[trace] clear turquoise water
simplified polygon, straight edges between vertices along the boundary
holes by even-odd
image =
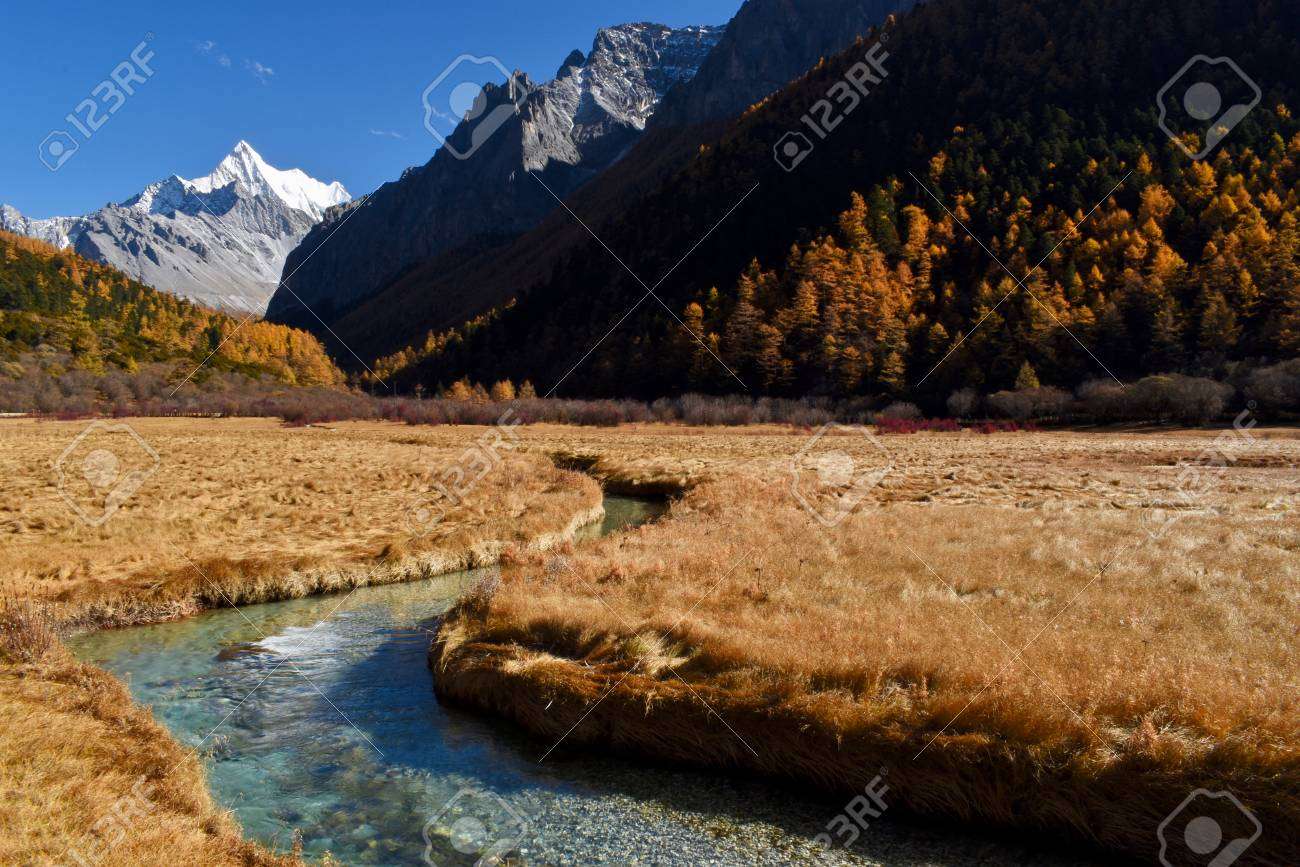
[[[891,821],[876,821],[849,850],[822,851],[812,840],[845,805],[786,792],[773,785],[557,751],[538,761],[552,744],[529,737],[508,724],[438,704],[425,658],[433,619],[485,572],[456,574],[431,582],[359,590],[354,593],[207,613],[181,622],[81,636],[69,643],[83,659],[100,664],[128,682],[135,699],[148,705],[177,738],[204,754],[215,798],[235,812],[248,835],[286,849],[297,829],[310,856],[330,852],[346,864],[386,865],[415,864],[473,864],[480,855],[472,841],[514,845],[513,863],[536,864],[1075,864],[1001,840],[985,839]],[[658,512],[651,504],[611,496],[605,525],[587,534],[607,533],[644,521]],[[427,849],[424,830],[432,818],[432,846]]]

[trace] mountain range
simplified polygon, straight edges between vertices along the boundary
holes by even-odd
[[[723,34],[719,28],[700,26],[673,29],[659,24],[635,23],[599,30],[588,53],[576,50],[567,55],[552,80],[539,84],[517,71],[509,82],[487,85],[483,117],[516,102],[507,122],[478,148],[473,145],[474,122],[461,122],[430,162],[379,188],[361,204],[335,212],[306,238],[286,263],[286,285],[269,304],[269,317],[314,328],[380,291],[411,268],[448,253],[461,257],[489,248],[532,227],[565,196],[618,161],[639,138],[662,99],[674,86],[690,80]],[[449,293],[431,301],[445,317],[470,316],[485,305],[481,292],[465,297]]]
[[[246,142],[241,140],[208,176],[188,180],[175,175],[151,184],[133,197],[83,216],[29,219],[10,206],[0,207],[0,229],[40,240],[92,260],[111,265],[143,283],[211,307],[262,313],[278,284],[287,257],[329,209],[352,199],[340,183],[325,184],[296,169],[282,171],[270,165]]]
[[[1300,0],[1265,0],[1245,12],[1229,0],[1045,0],[1028,13],[1020,0],[821,0],[748,0],[726,28],[630,24],[599,31],[589,52],[573,51],[547,83],[504,71],[430,160],[358,202],[299,173],[278,173],[242,143],[208,179],[169,179],[90,217],[31,221],[6,208],[0,224],[106,260],[169,289],[209,276],[200,289],[229,307],[229,273],[254,274],[262,290],[279,286],[266,313],[270,322],[309,330],[359,382],[376,376],[400,391],[432,392],[457,381],[528,381],[566,395],[651,397],[690,391],[914,401],[933,412],[960,393],[1092,387],[1169,372],[1228,380],[1300,355],[1300,127],[1288,59],[1300,54]],[[1203,49],[1234,60],[1204,73],[1237,102],[1223,142],[1196,157],[1197,115],[1175,86]],[[507,118],[484,139],[471,118],[477,111]],[[245,233],[216,234],[219,218]]]
[[[674,132],[657,121],[627,156],[565,202],[600,238],[593,240],[568,212],[558,212],[507,246],[440,274],[424,268],[342,318],[333,328],[355,348],[395,347],[373,369],[399,389],[528,378],[543,394],[558,383],[567,395],[652,397],[690,391],[911,400],[938,412],[957,391],[1103,387],[1162,373],[1226,380],[1300,355],[1300,124],[1294,112],[1300,93],[1288,71],[1300,48],[1297,0],[1269,0],[1246,9],[1228,0],[1046,0],[1029,13],[1019,0],[932,0],[887,21],[839,53],[813,59],[788,85],[728,121],[695,127],[696,144],[674,150]],[[1207,159],[1190,156],[1206,126],[1182,96],[1195,92],[1187,72],[1210,76],[1217,91],[1247,110]],[[424,314],[448,284],[489,291],[503,301],[471,320],[439,326]],[[801,130],[807,141],[796,164],[781,160],[777,145]],[[1193,70],[1201,49],[1234,59],[1233,67]],[[780,0],[751,0],[737,18],[780,9]],[[860,70],[873,55],[886,73],[866,82]],[[687,91],[706,86],[707,61]]]
[[[536,174],[549,190],[525,173],[530,166],[520,133],[536,109],[525,104],[518,127],[501,131],[478,154],[463,162],[441,155],[379,191],[377,198],[321,246],[327,227],[323,224],[288,261],[290,268],[311,257],[287,285],[312,308],[308,314],[285,289],[267,312],[272,320],[316,331],[344,361],[344,344],[368,359],[390,354],[508,302],[551,274],[572,252],[591,240],[586,229],[554,201],[553,192],[597,234],[608,221],[622,216],[629,205],[690,162],[734,118],[826,57],[840,51],[892,12],[910,7],[913,0],[823,0],[814,4],[782,0],[748,0],[725,29],[697,28],[713,45],[692,76],[684,69],[640,129],[622,139],[627,145],[613,159],[579,164],[579,170],[552,162]],[[603,53],[598,35],[588,67]],[[455,135],[466,141],[471,131],[467,123]]]

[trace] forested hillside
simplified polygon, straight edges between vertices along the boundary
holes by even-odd
[[[561,393],[645,395],[687,390],[736,391],[740,386],[709,353],[722,358],[755,394],[905,395],[934,404],[964,386],[986,391],[1037,383],[1073,387],[1089,379],[1180,372],[1217,377],[1300,354],[1299,125],[1293,59],[1300,55],[1300,2],[1286,0],[1242,4],[1215,0],[934,0],[886,27],[888,76],[796,170],[787,174],[772,158],[772,146],[856,63],[879,34],[818,68],[745,116],[721,140],[602,235],[651,286],[755,184],[760,186],[656,292],[708,349],[651,299],[616,329],[562,386]],[[558,268],[554,277],[475,326],[440,335],[380,364],[402,384],[531,378],[542,391],[559,380],[646,292],[594,241]],[[1155,95],[1192,55],[1230,56],[1260,85],[1264,98],[1207,161],[1194,162],[1160,130]]]
[[[450,187],[433,190],[423,183],[428,174],[417,169],[397,184],[411,201],[399,218],[387,213],[374,198],[292,280],[293,291],[313,308],[293,315],[286,305],[271,305],[270,320],[312,329],[344,365],[354,364],[351,351],[366,359],[389,354],[423,341],[427,331],[439,332],[500,306],[548,275],[573,250],[590,241],[590,235],[561,208],[538,180],[567,201],[588,226],[603,234],[605,225],[626,215],[627,207],[682,168],[751,104],[784,87],[825,57],[842,51],[892,11],[911,6],[913,0],[746,0],[694,78],[673,88],[650,117],[644,136],[596,174],[571,175],[572,168],[548,156],[543,172],[532,179],[517,169],[500,176],[511,164],[489,156],[495,145],[452,168],[457,194],[448,198]],[[429,259],[427,252],[400,270],[386,253],[388,242],[357,238],[366,223],[404,245],[419,245],[426,236],[444,236],[485,220],[492,229],[473,243],[460,243]],[[316,290],[338,297],[338,284],[354,285],[356,275],[378,269],[397,276],[375,293],[353,305],[311,300]],[[566,122],[537,141],[556,141],[582,132]],[[502,184],[529,194],[504,208]],[[323,272],[322,257],[339,262],[339,280]],[[485,175],[473,166],[486,162],[496,166]],[[306,242],[299,255],[310,253],[315,245]],[[534,226],[516,237],[522,225]]]
[[[240,327],[240,319],[147,287],[113,268],[33,240],[0,231],[0,360],[13,365],[26,356],[67,358],[71,367],[98,374],[106,369],[133,371],[146,363],[191,360],[190,369],[212,356],[203,369],[229,371],[300,385],[334,385],[343,379],[315,337],[302,331],[254,320]]]

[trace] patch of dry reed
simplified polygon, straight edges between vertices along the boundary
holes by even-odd
[[[186,616],[204,608],[256,603],[352,589],[357,586],[414,580],[496,561],[505,549],[553,542],[600,514],[600,491],[583,475],[557,469],[546,455],[503,451],[500,462],[459,503],[447,504],[438,521],[422,525],[413,513],[438,497],[433,484],[448,468],[457,465],[481,430],[449,429],[437,443],[400,435],[406,428],[394,425],[348,425],[336,430],[288,428],[272,420],[130,419],[129,423],[161,459],[157,470],[102,527],[88,527],[64,501],[54,464],[86,424],[4,420],[0,429],[0,593],[47,604],[62,624],[70,626],[122,626]],[[63,490],[78,502],[97,505],[73,465],[64,474]],[[116,441],[124,453],[134,447],[124,435]]]

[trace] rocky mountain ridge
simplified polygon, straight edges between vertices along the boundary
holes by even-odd
[[[668,95],[651,125],[655,127],[688,126],[732,117],[788,85],[822,59],[839,53],[872,26],[883,23],[890,15],[901,15],[915,5],[916,0],[750,0],[740,8],[713,52],[702,65],[690,86]]]
[[[727,26],[694,75],[671,88],[627,151],[600,173],[561,195],[587,226],[603,236],[608,222],[635,211],[643,197],[700,156],[702,147],[715,143],[738,115],[814,67],[821,58],[837,54],[890,15],[908,10],[915,0],[823,0],[806,4],[791,0],[748,0]],[[537,184],[532,184],[548,214],[526,231],[505,231],[495,238],[482,238],[407,266],[378,293],[325,310],[324,304],[312,306],[330,325],[330,334],[310,314],[282,320],[314,331],[336,350],[334,334],[365,358],[380,357],[425,341],[427,334],[441,332],[518,297],[559,269],[591,239],[589,234]],[[363,243],[335,253],[339,275],[350,267],[365,268],[372,255]],[[619,250],[631,268],[642,269],[641,251]],[[339,351],[339,363],[349,364],[348,352]],[[294,286],[299,293],[311,290],[305,285]],[[571,57],[560,72],[576,60]]]
[[[329,322],[333,315],[376,293],[406,270],[451,250],[483,248],[533,227],[562,198],[618,160],[639,139],[649,118],[672,87],[690,79],[722,35],[720,27],[676,27],[637,22],[598,31],[589,54],[574,50],[563,62],[553,80],[539,84],[517,71],[508,83],[485,86],[483,114],[514,100],[518,109],[502,127],[475,148],[473,123],[465,120],[447,137],[451,147],[440,149],[426,165],[407,170],[399,180],[383,185],[360,206],[334,209],[287,260],[285,273],[298,272],[270,303],[269,315],[281,321],[315,325],[317,315]]]

